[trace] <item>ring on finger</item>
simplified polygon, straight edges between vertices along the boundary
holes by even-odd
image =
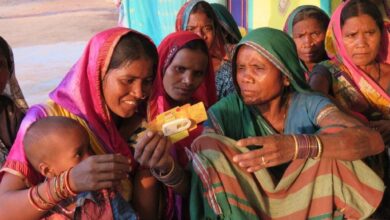
[[[263,165],[267,164],[267,162],[264,158],[264,156],[261,156],[262,163]]]

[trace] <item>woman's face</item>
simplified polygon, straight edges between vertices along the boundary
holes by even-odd
[[[320,62],[324,58],[326,53],[324,47],[325,34],[326,30],[324,30],[321,24],[317,19],[312,18],[308,18],[303,20],[296,23],[293,27],[293,38],[296,45],[299,58],[305,63],[316,63]]]
[[[282,76],[281,72],[267,59],[249,46],[244,45],[239,48],[236,63],[236,74],[237,82],[240,88],[240,92],[244,102],[249,105],[261,105],[269,102],[282,95],[284,86],[287,86],[289,83],[286,77]]]
[[[153,71],[153,62],[148,58],[142,58],[137,60],[134,60],[116,69],[109,70],[103,80],[103,93],[106,104],[112,113],[122,118],[129,118],[136,112],[139,104],[150,94],[154,78]]]
[[[208,56],[203,52],[199,50],[193,50],[185,48],[178,51],[170,64],[167,68],[164,74],[163,79],[163,85],[166,92],[170,97],[172,99],[175,101],[183,104],[189,102],[193,94],[197,89],[203,81],[208,69]]]
[[[374,63],[378,53],[380,45],[381,34],[380,30],[375,21],[371,16],[364,14],[358,16],[347,19],[344,24],[342,28],[342,33],[343,43],[345,47],[347,54],[351,58],[353,63],[358,66],[364,66]]]
[[[197,13],[192,13],[190,14],[186,29],[188,31],[190,31],[196,34],[205,40],[206,44],[209,49],[212,47],[214,40],[215,36],[215,32],[213,22],[210,18],[208,18],[206,14],[202,12],[195,12]]]
[[[4,91],[5,87],[10,76],[10,74],[6,57],[0,52],[0,94]]]

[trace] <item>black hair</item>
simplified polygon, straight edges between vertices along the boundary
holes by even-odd
[[[218,19],[213,9],[209,3],[204,1],[201,1],[198,3],[192,8],[191,13],[191,14],[196,13],[204,13],[208,18],[212,20],[214,28],[214,33],[216,34],[222,29],[219,24]]]
[[[13,67],[11,61],[11,52],[9,47],[5,40],[0,36],[0,55],[3,55],[5,58],[6,59],[8,68],[10,75],[13,73]]]
[[[196,50],[200,50],[202,52],[206,55],[208,55],[209,54],[207,46],[204,40],[200,39],[196,39],[188,42],[183,46],[179,49],[185,49]]]
[[[381,13],[375,4],[373,3],[369,0],[352,0],[348,2],[347,2],[342,11],[341,14],[340,23],[341,21],[341,28],[345,24],[346,20],[352,17],[354,17],[365,14],[373,18],[373,19],[382,33],[384,26],[384,24],[383,19]]]
[[[149,39],[142,35],[131,32],[123,36],[122,36],[115,48],[109,65],[108,70],[115,69],[119,68],[135,60],[143,58],[151,58],[153,65],[153,71],[157,70],[158,58],[158,54],[156,46]],[[154,74],[155,76],[155,71]]]
[[[313,7],[309,7],[311,8],[306,8],[297,13],[293,21],[293,26],[297,23],[303,20],[310,18],[312,18],[318,21],[322,27],[323,30],[326,31],[330,20],[329,16],[321,10]]]

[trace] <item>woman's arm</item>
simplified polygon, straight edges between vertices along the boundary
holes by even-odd
[[[321,92],[322,93],[326,95],[328,95],[330,91],[331,80],[330,73],[325,66],[318,64],[313,68],[313,69],[311,73],[310,72],[310,77],[308,81],[309,84],[311,88],[315,91]]]
[[[161,189],[160,184],[150,173],[149,169],[140,169],[136,174],[134,180],[134,186],[132,203],[136,211],[139,215],[140,219],[151,220],[158,219],[159,212],[160,190]]]
[[[360,122],[354,118],[347,115],[335,107],[330,107],[335,109],[328,111],[325,115],[320,113],[317,119],[318,125],[324,130],[318,135],[323,147],[321,158],[324,158],[350,161],[355,160],[362,159],[368,156],[378,154],[384,150],[384,143],[379,133],[365,126]],[[252,145],[263,146],[263,148],[234,156],[233,160],[249,172],[253,172],[266,167],[273,167],[288,162],[292,160],[296,151],[293,135],[272,135],[261,137],[253,137],[240,140],[237,144],[240,146],[245,147]]]
[[[142,166],[150,168],[154,171],[154,176],[167,186],[173,188],[175,191],[183,196],[188,196],[190,188],[189,182],[190,175],[175,161],[173,159],[169,153],[172,145],[168,139],[161,134],[157,133],[158,132],[147,131],[144,136],[142,136],[136,144],[134,157]]]
[[[123,179],[127,177],[129,171],[130,173],[131,165],[127,158],[120,155],[110,155],[98,155],[92,156],[83,161],[70,170],[69,175],[69,185],[72,190],[76,192],[92,191],[106,188],[110,188],[118,184]],[[21,177],[5,172],[0,185],[0,219],[40,219],[46,212],[39,211],[30,203],[29,199],[27,186]],[[47,188],[46,182],[45,182],[38,185],[38,191],[41,197],[46,201],[50,201],[46,192]],[[55,188],[55,181],[50,181],[52,192]]]

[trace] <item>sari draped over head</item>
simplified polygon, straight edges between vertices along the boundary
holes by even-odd
[[[187,2],[180,8],[180,9],[177,15],[176,20],[176,26],[175,24],[176,31],[185,31],[187,28],[188,23],[190,16],[191,13],[193,9],[198,3],[203,2],[207,4],[209,4],[208,2],[201,0],[191,0]],[[223,36],[221,34],[220,28],[221,28],[218,22],[219,21],[213,21],[215,35],[213,44],[212,45],[210,49],[209,47],[210,54],[212,58],[216,58],[222,60],[225,56],[226,55],[225,44]],[[216,16],[215,14],[215,18],[217,18]]]
[[[218,21],[221,27],[225,30],[227,34],[229,34],[232,39],[234,39],[235,43],[238,43],[241,39],[242,38],[241,33],[236,22],[231,14],[227,8],[223,5],[217,3],[213,3],[211,4],[210,4],[214,11],[218,19]]]
[[[313,159],[299,159],[271,168],[262,169],[253,173],[248,173],[231,160],[234,155],[250,151],[249,147],[238,147],[235,141],[243,138],[276,134],[275,129],[264,119],[259,111],[253,106],[246,105],[241,98],[239,87],[236,88],[238,92],[230,95],[219,101],[208,110],[209,119],[204,126],[214,129],[215,133],[207,133],[197,138],[192,145],[192,179],[190,212],[193,219],[322,219],[365,218],[375,211],[379,204],[383,195],[384,185],[378,176],[361,161],[346,162],[348,161]],[[319,94],[310,92],[309,88],[304,79],[303,70],[300,66],[294,42],[286,33],[272,28],[259,28],[251,32],[240,41],[233,56],[233,66],[237,58],[237,52],[242,44],[251,47],[277,67],[290,81],[290,100],[284,128],[284,134],[314,134],[320,130],[318,121],[329,108],[336,108],[329,99]],[[236,76],[236,70],[233,68],[233,78],[237,87]],[[281,173],[279,182],[277,178],[278,172]]]
[[[328,16],[325,11],[318,7],[313,5],[303,5],[294,9],[288,16],[283,28],[284,32],[288,33],[289,36],[293,38],[293,32],[294,20],[298,13],[299,13],[303,10],[312,9],[317,11],[327,16],[328,18]],[[305,76],[307,80],[309,77],[309,71],[302,61],[300,61],[301,66],[305,71]]]
[[[24,112],[26,112],[28,108],[28,106],[20,87],[16,78],[15,71],[15,66],[13,53],[11,48],[5,40],[0,35],[0,41],[1,47],[7,50],[6,52],[8,56],[6,57],[9,67],[9,71],[11,75],[3,92],[3,95],[5,95],[12,99],[15,104],[18,108]]]
[[[191,32],[185,31],[179,31],[181,32],[176,32],[169,35],[162,41],[158,48],[159,60],[156,78],[154,82],[153,90],[148,102],[148,120],[150,121],[156,118],[159,114],[168,110],[176,106],[170,104],[170,99],[163,86],[163,78],[166,70],[173,60],[176,55],[182,48],[186,44],[194,40],[202,40],[199,36]],[[209,56],[207,73],[203,81],[191,98],[194,104],[201,101],[205,104],[206,109],[216,102],[215,80],[213,74],[210,57]],[[185,148],[189,147],[194,139],[200,134],[203,128],[200,124],[196,129],[190,132],[189,136],[183,140],[175,143],[171,153],[174,158],[178,161],[181,166],[185,167],[188,163],[188,158],[185,152]],[[181,219],[187,214],[182,212],[182,200],[184,199],[177,195],[174,195],[172,189],[168,188],[168,205],[166,213],[166,218],[169,219],[176,218]]]
[[[10,75],[10,77],[6,83],[5,88],[0,95],[0,166],[3,164],[16,137],[17,131],[26,111],[28,107],[18,83],[15,74],[15,67],[14,63],[13,54],[11,48],[5,40],[0,36],[0,47],[3,52],[6,59]]]
[[[50,99],[46,103],[32,106],[25,117],[21,125],[14,144],[12,148],[5,164],[2,169],[2,173],[7,172],[25,178],[27,185],[34,185],[42,181],[42,176],[32,168],[25,155],[23,144],[23,139],[27,129],[33,122],[41,118],[51,116],[65,116],[77,120],[87,131],[89,135],[92,151],[96,154],[119,153],[132,159],[134,158],[126,142],[120,135],[102,95],[102,80],[106,74],[114,49],[121,37],[130,32],[134,34],[143,36],[148,39],[147,37],[135,31],[125,28],[118,27],[103,31],[97,34],[90,40],[81,57],[77,62],[70,70],[59,85],[49,95]]]
[[[359,112],[365,115],[369,120],[386,119],[390,119],[390,95],[377,83],[365,73],[356,66],[348,55],[343,43],[341,23],[341,13],[347,2],[341,3],[332,16],[328,28],[325,41],[325,47],[328,57],[332,60],[322,62],[321,65],[325,66],[330,71],[332,78],[332,93],[342,106],[353,111]],[[380,50],[377,59],[378,62],[385,61],[389,48],[388,43],[387,34],[383,32]]]

